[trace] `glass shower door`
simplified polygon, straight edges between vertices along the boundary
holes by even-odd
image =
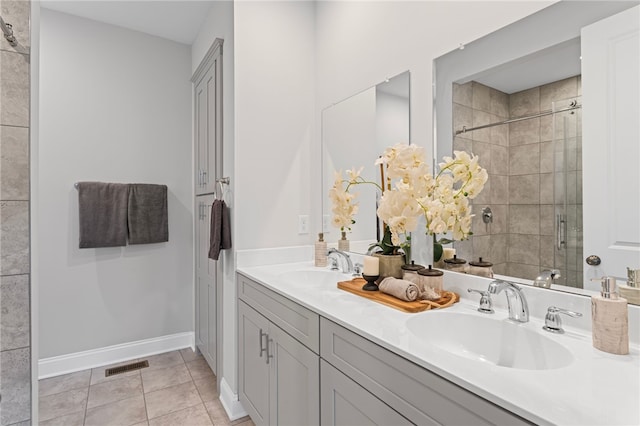
[[[553,230],[553,248],[552,265],[547,265],[560,270],[561,277],[554,281],[559,284],[582,288],[582,242],[583,238],[582,223],[582,145],[581,122],[581,98],[577,97],[553,102],[553,165],[553,218],[546,217],[547,223],[540,224]],[[549,219],[553,220],[553,224],[549,223]]]

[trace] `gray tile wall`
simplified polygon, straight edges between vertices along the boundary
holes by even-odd
[[[467,241],[454,243],[459,257],[475,261],[480,256],[492,262],[496,273],[532,279],[543,269],[548,269],[567,260],[567,268],[563,272],[564,284],[574,284],[582,274],[582,237],[581,142],[580,125],[566,128],[556,125],[555,134],[552,115],[474,131],[456,136],[453,149],[470,151],[479,156],[481,165],[487,169],[490,178],[484,190],[473,202],[474,221],[473,228],[474,235]],[[552,102],[581,95],[580,75],[508,95],[474,81],[453,87],[453,130],[496,122],[511,118],[538,113],[552,108]],[[556,209],[553,202],[562,202],[566,193],[568,209],[560,211],[568,216],[569,223],[566,250],[556,253],[554,234]],[[490,226],[482,223],[481,210],[488,205],[493,211],[494,221]],[[566,185],[555,183],[553,177],[554,167],[560,178],[566,173]],[[565,162],[563,143],[553,142],[554,138],[567,140],[568,155]]]
[[[29,78],[29,42],[30,2],[22,0],[0,0],[0,13],[5,21],[12,24],[18,43],[14,48],[4,38],[0,36],[0,391],[2,398],[0,405],[0,425],[31,424],[30,281],[29,212],[29,112],[30,93]]]
[[[484,190],[472,202],[474,216],[473,223],[473,236],[466,241],[454,243],[458,256],[468,261],[476,260],[480,257],[494,264],[494,271],[498,273],[506,273],[508,254],[506,247],[508,228],[507,216],[508,212],[509,176],[509,126],[496,126],[459,135],[454,140],[454,150],[466,150],[479,156],[479,162],[488,172],[489,178]],[[454,123],[454,132],[464,126],[468,127],[477,126],[507,119],[509,115],[509,98],[507,94],[476,82],[469,82],[461,85],[454,84],[453,93]],[[493,223],[487,225],[482,221],[481,210],[488,205],[493,213]]]

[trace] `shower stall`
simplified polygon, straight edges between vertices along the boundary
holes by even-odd
[[[509,94],[473,81],[454,85],[453,108],[454,149],[470,151],[480,157],[480,164],[488,170],[489,178],[484,190],[472,203],[474,212],[473,235],[469,240],[454,242],[458,256],[467,260],[476,260],[480,257],[493,263],[495,274],[533,280],[544,270],[558,269],[560,274],[553,283],[582,288],[582,153],[580,75]]]

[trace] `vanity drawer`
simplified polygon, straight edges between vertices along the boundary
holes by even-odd
[[[266,317],[272,322],[317,354],[319,354],[319,315],[298,304],[254,281],[239,273],[237,275],[238,297]]]
[[[508,425],[531,424],[521,418],[397,355],[327,319],[321,318],[321,357],[415,424],[426,425],[485,425],[489,424]]]

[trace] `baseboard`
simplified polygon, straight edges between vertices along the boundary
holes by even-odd
[[[224,377],[221,379],[220,390],[220,394],[219,398],[230,420],[233,421],[240,418],[248,415],[238,399],[238,395],[234,393],[226,381]]]
[[[42,359],[38,363],[38,378],[42,379],[102,366],[133,359],[190,347],[195,349],[195,341],[194,332],[186,332],[116,345],[80,352]]]

